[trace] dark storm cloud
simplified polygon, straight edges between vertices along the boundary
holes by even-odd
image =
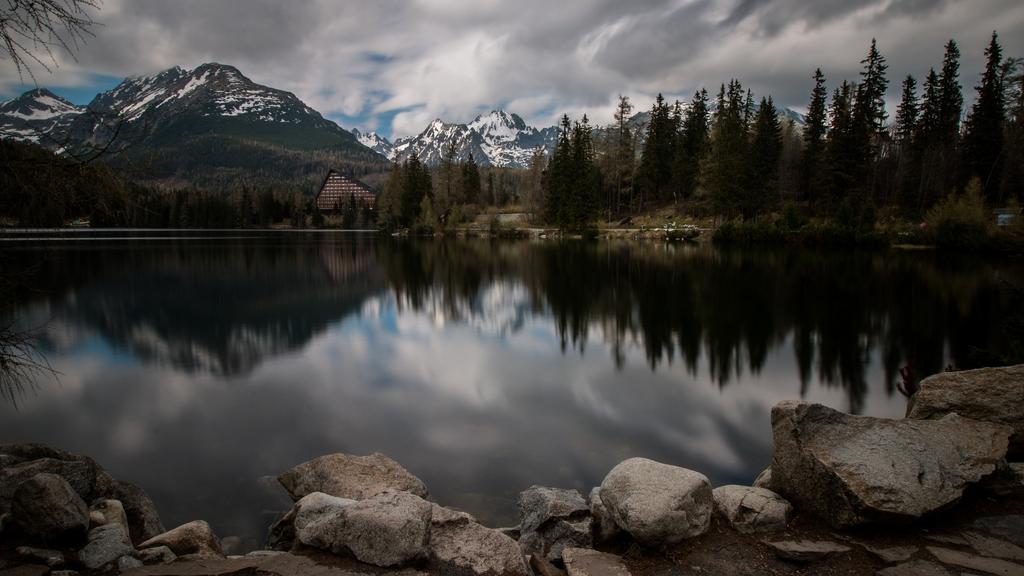
[[[315,0],[288,3],[266,0],[105,0],[97,19],[103,24],[75,60],[64,58],[58,71],[40,81],[51,86],[82,86],[97,74],[121,76],[150,73],[175,65],[192,67],[210,60],[233,64],[258,82],[289,90],[329,116],[352,119],[345,124],[403,134],[417,132],[434,117],[463,122],[493,107],[505,107],[538,124],[551,123],[561,112],[588,113],[599,121],[609,120],[616,95],[630,95],[638,106],[646,107],[657,92],[685,98],[700,86],[715,87],[735,76],[760,95],[772,94],[780,105],[802,107],[807,99],[813,70],[820,66],[832,83],[855,78],[872,37],[889,61],[893,89],[904,74],[924,75],[929,67],[940,63],[944,41],[954,36],[961,44],[963,85],[973,87],[982,63],[982,51],[992,29],[999,29],[1007,55],[1024,55],[1024,5],[1017,0],[816,0],[641,0],[633,2],[610,0],[520,0],[513,5],[496,0],[383,0],[370,2]],[[18,78],[7,62],[0,62],[0,93],[11,94]]]

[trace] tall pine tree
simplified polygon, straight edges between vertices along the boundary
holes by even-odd
[[[1003,75],[1002,49],[999,43],[997,34],[993,32],[990,42],[985,51],[986,65],[980,83],[976,88],[977,97],[970,113],[967,118],[963,149],[963,164],[965,179],[978,178],[982,185],[983,192],[989,201],[995,203],[1000,201],[999,195],[1001,179],[1001,155],[1003,144],[1003,134],[1006,117],[1005,110],[1005,91]]]
[[[825,139],[827,132],[827,97],[826,78],[819,67],[815,72],[814,77],[815,85],[812,91],[803,133],[803,141],[804,145],[800,165],[800,185],[803,197],[813,202],[819,199],[828,186],[825,177]]]
[[[782,131],[777,112],[772,99],[768,97],[761,100],[753,126],[747,168],[747,181],[741,210],[745,218],[752,218],[776,203],[779,165],[779,159],[782,148]]]
[[[708,94],[706,89],[701,89],[695,93],[682,122],[682,127],[676,147],[676,153],[673,168],[673,187],[677,194],[683,199],[691,198],[696,191],[699,181],[701,164],[709,143],[709,121]]]

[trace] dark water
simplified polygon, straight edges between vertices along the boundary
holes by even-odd
[[[438,502],[470,511],[488,525],[514,525],[516,493],[534,483],[590,490],[621,459],[640,455],[702,471],[716,484],[749,482],[770,460],[769,409],[778,400],[801,397],[860,414],[902,416],[906,402],[895,387],[899,368],[909,363],[923,376],[952,363],[965,368],[1007,352],[1006,320],[1019,311],[1012,286],[1024,286],[1022,263],[902,252],[720,251],[707,247],[622,243],[413,242],[351,234],[225,232],[191,237],[142,232],[129,240],[95,232],[82,241],[0,240],[0,261],[7,270],[29,270],[33,289],[21,292],[14,316],[25,326],[44,326],[44,349],[61,379],[36,381],[34,390],[0,404],[0,442],[40,441],[93,456],[116,476],[139,483],[153,496],[168,527],[196,518],[209,519],[220,536],[236,535],[255,548],[275,514],[289,505],[270,477],[308,458],[335,451],[389,454],[423,479]]]

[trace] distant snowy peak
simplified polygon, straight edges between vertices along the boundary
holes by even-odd
[[[43,88],[39,88],[27,92],[16,98],[0,105],[0,137],[38,143],[56,130],[61,131],[67,127],[73,119],[84,112],[85,108],[79,107]]]
[[[557,136],[557,127],[538,129],[527,125],[520,116],[500,110],[494,110],[487,114],[479,116],[468,124],[448,123],[436,118],[417,136],[397,139],[393,144],[389,153],[384,154],[392,160],[403,161],[415,153],[419,159],[429,165],[438,165],[453,148],[457,160],[465,160],[471,155],[478,164],[491,166],[524,168],[528,166],[535,149],[540,148],[547,154],[553,149]]]
[[[387,138],[380,135],[373,131],[364,133],[356,129],[352,129],[351,133],[355,136],[359,143],[384,156],[390,158],[393,150],[394,146]]]

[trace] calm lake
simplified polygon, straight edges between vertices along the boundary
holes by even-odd
[[[220,537],[239,536],[245,549],[259,547],[269,524],[290,502],[272,478],[301,461],[329,452],[386,453],[424,480],[437,502],[469,511],[489,526],[516,524],[516,494],[532,484],[577,488],[585,494],[622,458],[642,456],[702,471],[716,484],[749,483],[771,460],[770,407],[782,399],[803,398],[861,414],[901,417],[907,403],[896,387],[899,369],[909,363],[919,375],[987,362],[1010,347],[1009,320],[1020,315],[1024,262],[921,252],[725,251],[706,246],[619,242],[408,241],[368,234],[231,231],[206,233],[90,232],[63,238],[0,237],[0,263],[11,271],[31,270],[34,279],[14,310],[19,324],[42,329],[44,352],[61,377],[37,380],[31,390],[0,400],[0,442],[42,442],[92,456],[116,476],[141,485],[152,495],[167,527],[198,518],[209,520]]]

